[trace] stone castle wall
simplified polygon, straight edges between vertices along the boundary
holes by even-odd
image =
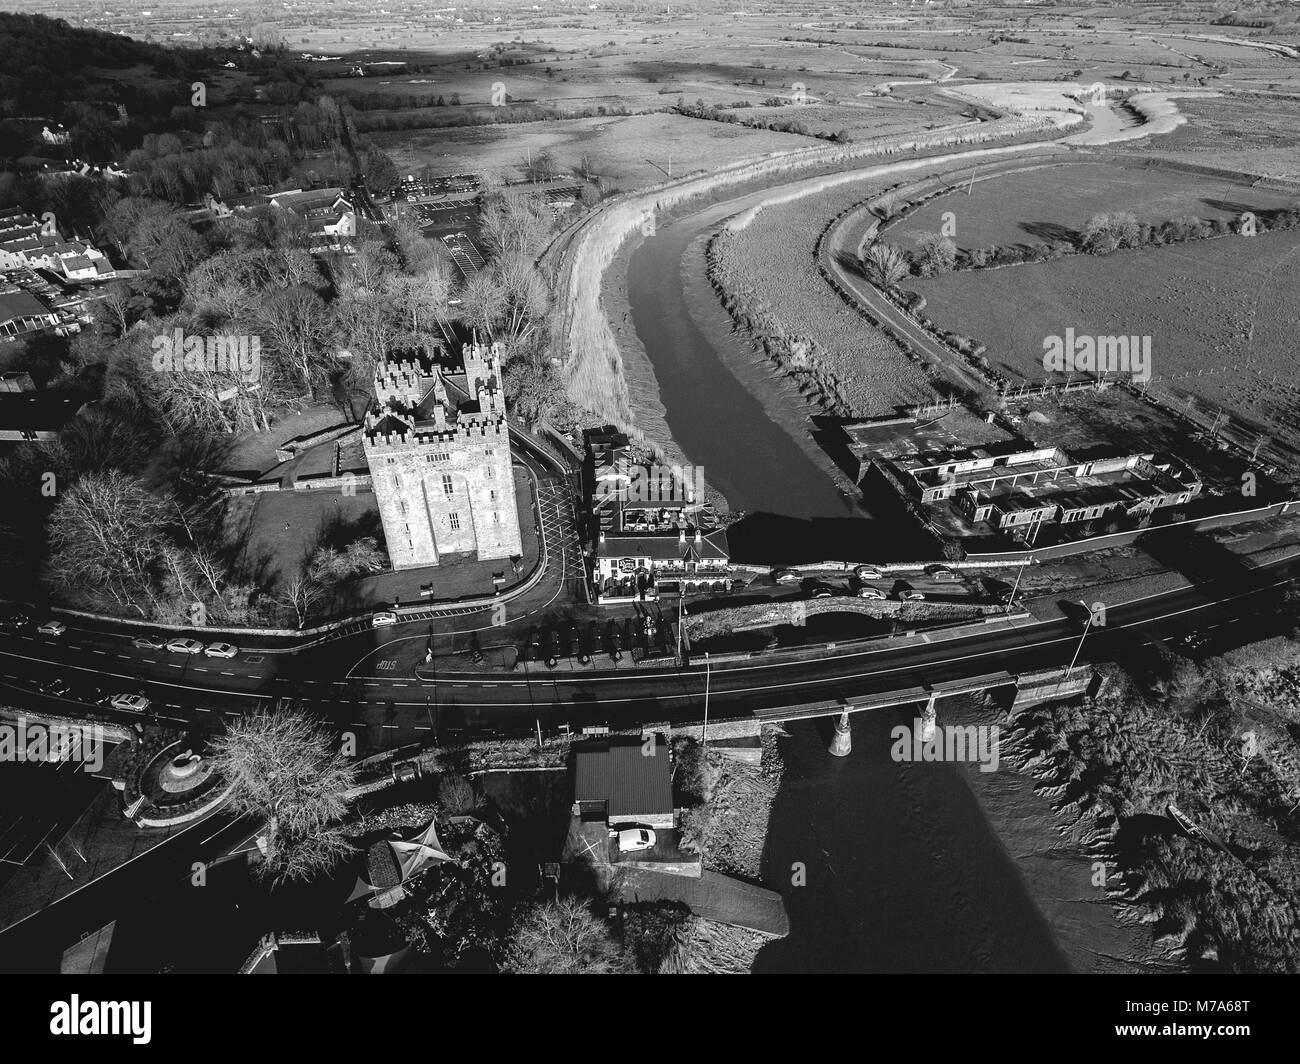
[[[444,431],[420,433],[408,419],[406,432],[383,436],[366,432],[365,449],[391,561],[396,570],[438,564],[446,554],[472,554],[482,561],[522,556],[522,543],[515,494],[509,433],[500,391],[487,391],[487,380],[496,373],[485,366],[484,349],[466,349],[465,361],[471,387],[477,392],[484,414],[470,414],[448,423]],[[381,401],[390,396],[414,405],[421,397],[415,387],[439,387],[439,380],[422,379],[406,364],[393,364],[377,372],[376,389]]]

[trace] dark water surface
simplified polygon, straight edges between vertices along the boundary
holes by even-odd
[[[854,515],[855,505],[786,429],[772,419],[760,400],[719,355],[718,341],[731,345],[730,361],[748,363],[755,377],[766,374],[743,345],[726,337],[727,319],[699,269],[686,269],[683,260],[692,242],[716,222],[695,216],[660,228],[631,254],[628,267],[628,294],[634,328],[653,365],[669,430],[692,462],[703,466],[706,479],[726,496],[732,508],[809,518],[844,518]],[[705,300],[688,300],[688,289],[714,302],[709,314]],[[706,311],[708,336],[692,312]]]
[[[890,728],[911,721],[907,712],[860,713],[853,718],[853,753],[841,759],[828,754],[831,721],[790,724],[790,738],[779,741],[786,772],[773,810],[764,862],[764,883],[786,895],[791,933],[760,951],[755,972],[1062,972],[1070,970],[1013,859],[1007,853],[968,784],[969,766],[949,764],[900,764],[890,760]],[[807,885],[792,885],[800,865]]]

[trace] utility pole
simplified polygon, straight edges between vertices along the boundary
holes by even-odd
[[[1086,608],[1088,612],[1088,618],[1071,662],[1066,672],[1064,679],[1068,680],[1074,668],[1093,620],[1093,611],[1088,605],[1080,600],[1078,603]]]
[[[1006,613],[1009,613],[1013,607],[1018,589],[1025,566],[1028,561],[1027,556],[1021,563],[1011,594],[1007,603]]]
[[[704,705],[704,720],[702,734],[702,748],[707,751],[707,735],[710,683],[710,665],[708,652],[705,652],[706,680],[706,685]]]

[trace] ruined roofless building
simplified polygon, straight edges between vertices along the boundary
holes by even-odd
[[[395,352],[377,367],[375,381],[376,406],[365,416],[364,447],[393,567],[398,570],[440,564],[450,555],[501,560],[523,554],[501,377],[501,345],[465,344],[460,371],[445,362],[441,352]]]

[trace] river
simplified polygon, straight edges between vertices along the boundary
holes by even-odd
[[[628,293],[633,325],[652,362],[671,434],[692,462],[703,466],[706,480],[724,494],[733,509],[810,518],[842,518],[863,513],[832,479],[830,463],[809,437],[810,422],[792,385],[776,376],[746,345],[730,335],[730,320],[719,305],[705,275],[701,241],[723,216],[732,213],[755,195],[662,225],[632,253],[628,268]]]
[[[768,828],[763,880],[786,896],[792,932],[759,953],[755,971],[928,971],[1033,972],[1166,970],[1144,929],[1118,921],[1103,892],[1092,886],[1093,865],[1085,851],[1062,841],[1051,804],[1032,779],[1004,765],[986,774],[969,764],[900,764],[890,759],[890,729],[908,714],[884,711],[853,718],[853,754],[841,759],[828,755],[829,721],[796,723],[779,743],[785,769]],[[735,508],[768,515],[786,535],[756,545],[740,525],[732,528],[733,558],[751,550],[767,560],[862,556],[867,535],[876,549],[894,536],[836,483],[832,463],[813,440],[805,401],[737,339],[704,274],[701,242],[720,220],[751,203],[762,193],[713,206],[660,228],[632,251],[628,261],[628,295],[633,325],[655,373],[666,422],[676,442]],[[953,699],[940,721],[995,723],[1001,714],[990,706]],[[857,542],[856,552],[838,551],[847,542]]]

